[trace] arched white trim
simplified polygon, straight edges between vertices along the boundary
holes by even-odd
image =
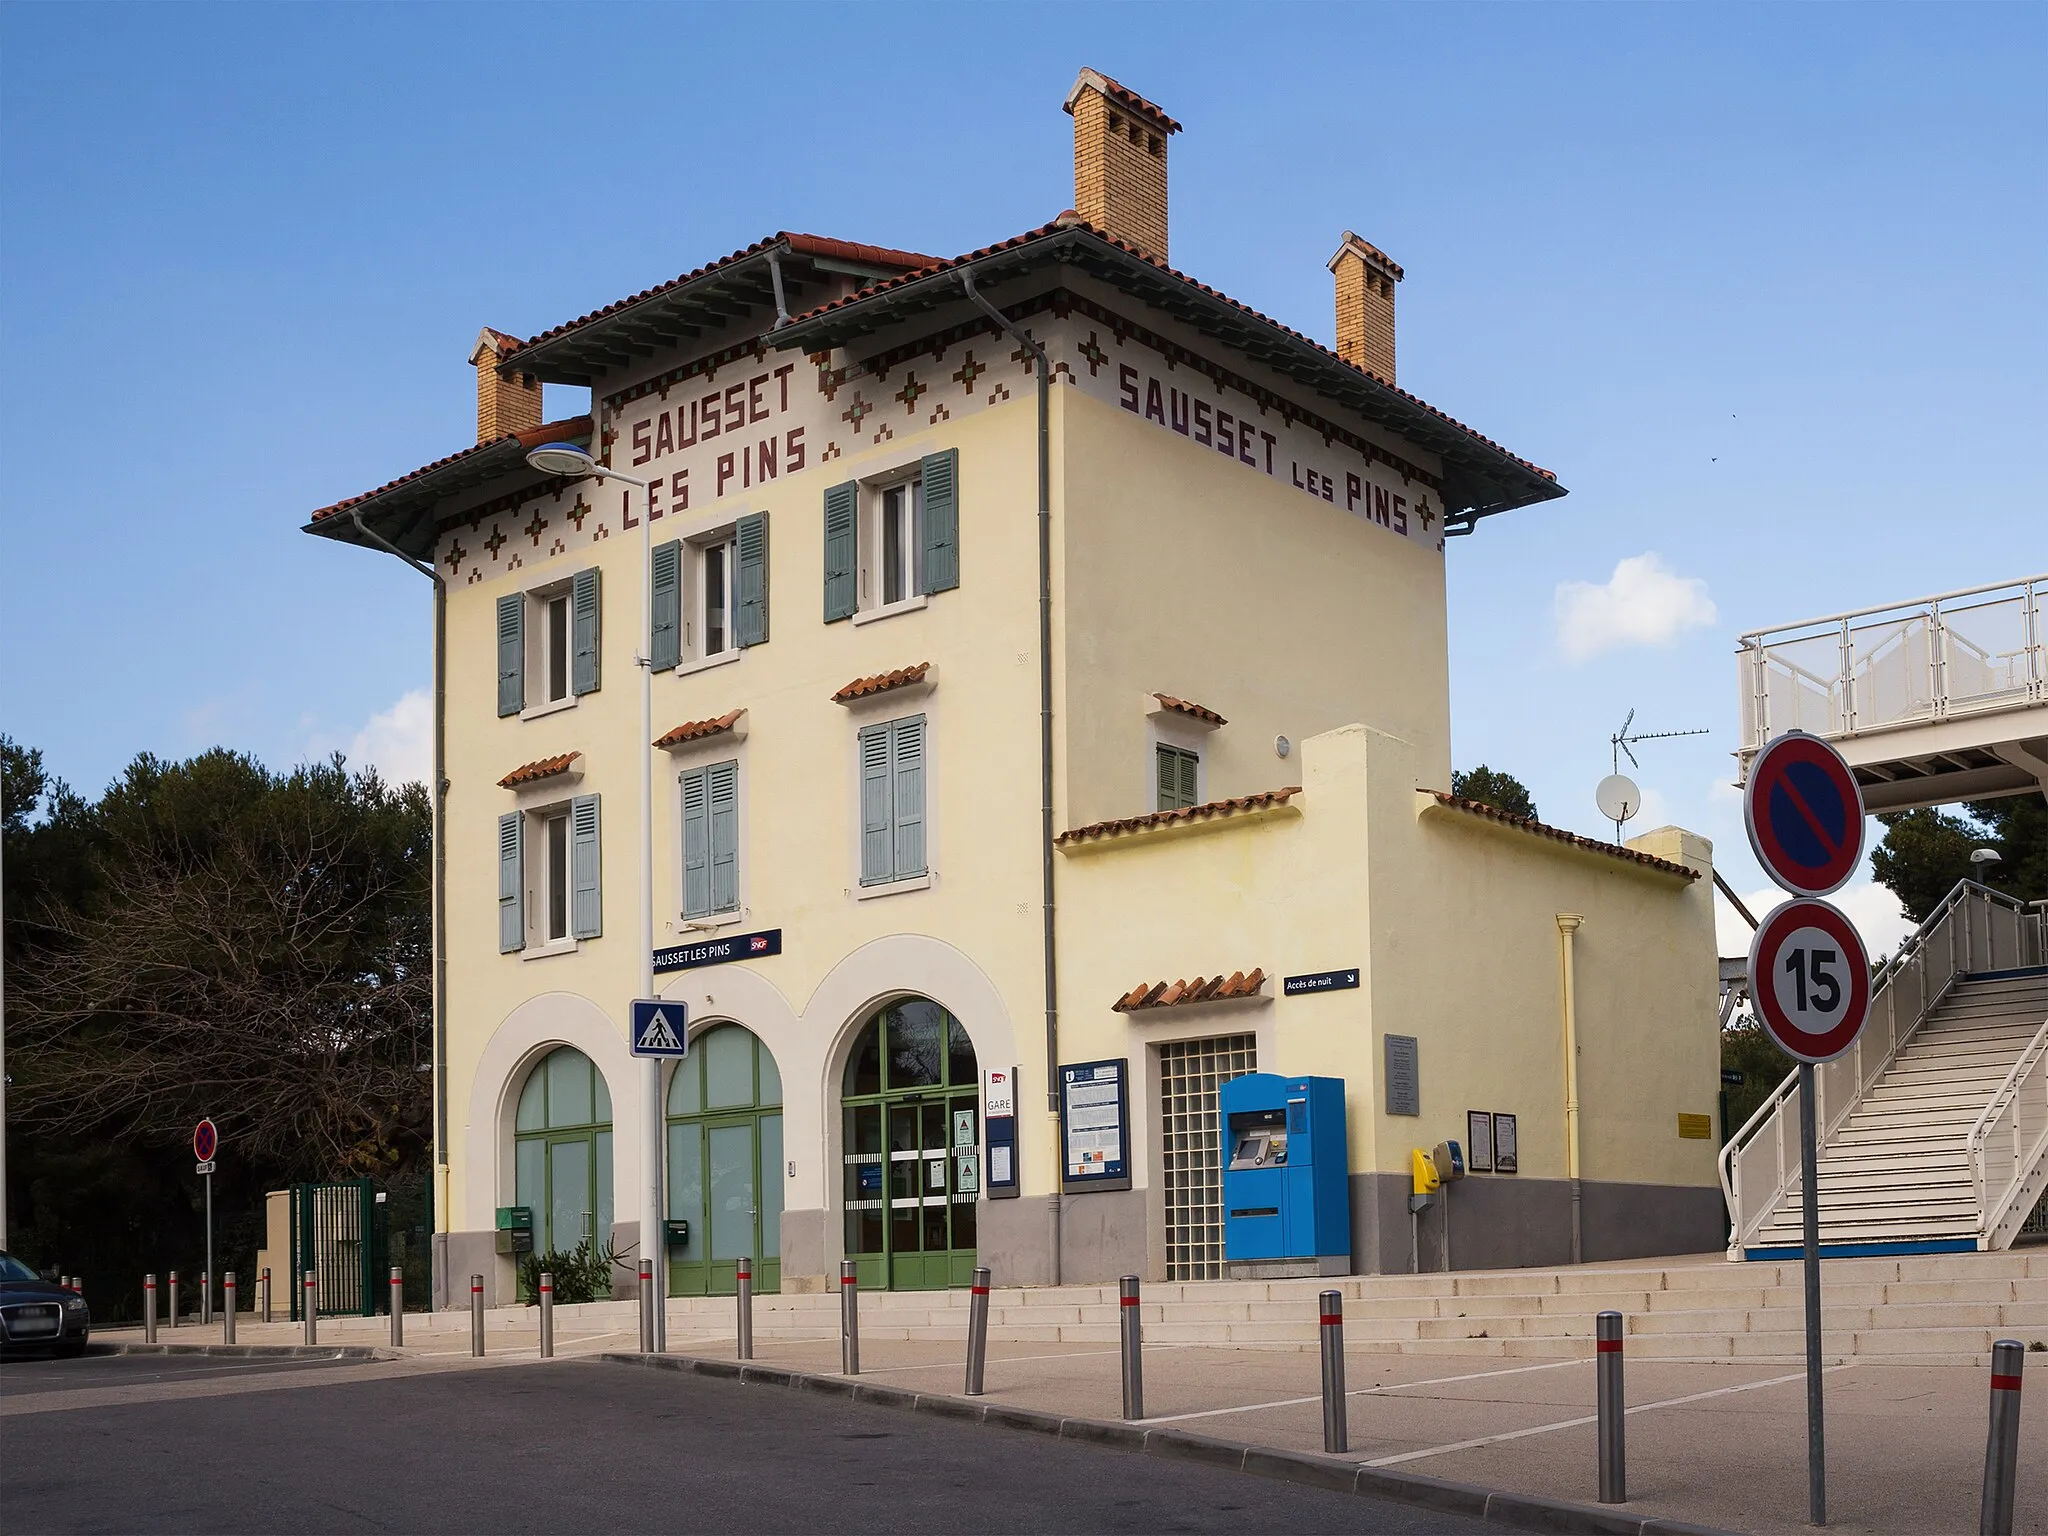
[[[619,1199],[619,1193],[639,1188],[644,1164],[638,1138],[630,1134],[631,1127],[644,1123],[644,1078],[635,1072],[623,1029],[602,1009],[583,996],[556,991],[528,999],[505,1018],[483,1048],[473,1076],[467,1119],[460,1132],[466,1151],[463,1208],[455,1224],[467,1230],[490,1230],[495,1224],[495,1206],[512,1203],[514,1123],[518,1094],[532,1065],[553,1048],[566,1044],[583,1052],[603,1075],[613,1106],[613,1182],[616,1221],[636,1218]]]

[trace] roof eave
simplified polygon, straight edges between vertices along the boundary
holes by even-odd
[[[1270,320],[1240,308],[1082,228],[1062,228],[1017,244],[962,259],[938,271],[901,280],[868,298],[857,295],[825,312],[780,328],[765,339],[773,349],[814,352],[842,346],[889,323],[964,297],[960,274],[969,271],[979,279],[1019,278],[1050,264],[1072,264],[1304,384],[1342,408],[1438,453],[1445,463],[1446,535],[1468,534],[1479,519],[1567,495],[1555,479],[1444,420],[1390,386]]]

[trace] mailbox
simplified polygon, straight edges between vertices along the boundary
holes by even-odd
[[[687,1219],[666,1219],[663,1224],[666,1247],[670,1249],[687,1248],[690,1238],[690,1227]]]
[[[1218,1092],[1224,1138],[1223,1200],[1225,1212],[1224,1257],[1235,1274],[1348,1274],[1351,1254],[1344,1084],[1342,1079],[1255,1073],[1228,1081]]]
[[[496,1253],[519,1258],[534,1250],[532,1209],[524,1205],[496,1208]]]

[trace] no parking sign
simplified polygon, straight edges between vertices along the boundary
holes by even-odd
[[[1745,825],[1752,848],[1770,879],[1796,896],[1822,897],[1842,887],[1859,867],[1864,837],[1864,808],[1858,781],[1841,755],[1827,741],[1799,730],[1776,737],[1759,752],[1751,767],[1744,796]]]

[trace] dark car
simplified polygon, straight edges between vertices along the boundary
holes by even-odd
[[[43,1279],[21,1261],[0,1250],[0,1354],[10,1355],[47,1352],[76,1357],[85,1351],[90,1333],[90,1313],[84,1298],[66,1287]]]

